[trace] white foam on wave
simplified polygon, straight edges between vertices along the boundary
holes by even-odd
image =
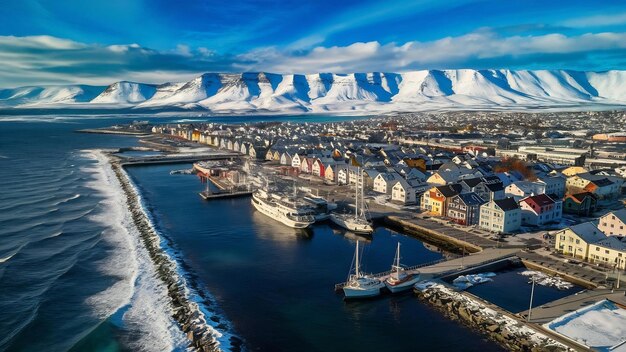
[[[163,240],[163,235],[157,229],[151,212],[147,210],[147,207],[143,196],[129,176],[129,182],[138,198],[143,212],[147,217],[153,230],[159,235],[159,245],[173,261],[176,265],[176,270],[185,290],[185,294],[195,307],[194,308],[200,313],[198,318],[202,323],[208,327],[213,337],[219,344],[221,350],[228,351],[232,349],[231,341],[232,333],[232,325],[225,318],[217,313],[209,311],[203,303],[203,297],[189,286],[187,280],[188,274],[180,267],[180,255]],[[206,317],[218,317],[221,322],[217,323]],[[215,299],[205,292],[203,296],[207,296],[212,302]],[[219,324],[226,328],[218,327]]]
[[[110,166],[106,157],[100,151],[85,151],[83,155],[92,159],[97,160],[97,164],[84,170],[93,174],[93,179],[88,186],[105,196],[100,205],[104,211],[92,216],[93,220],[107,226],[107,230],[103,233],[103,239],[116,249],[100,264],[101,272],[123,278],[107,289],[91,297],[87,301],[93,309],[94,314],[104,320],[122,308],[127,308],[122,317],[123,327],[133,336],[127,340],[130,350],[149,351],[184,350],[189,343],[175,321],[171,317],[171,309],[166,287],[156,275],[155,269],[141,240],[139,234],[126,207],[126,197],[115,174]]]

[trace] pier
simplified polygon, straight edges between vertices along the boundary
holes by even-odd
[[[199,192],[200,197],[201,197],[205,200],[217,199],[222,198],[229,198],[240,197],[251,196],[253,192],[253,191],[246,190],[244,191],[235,191],[231,192],[227,191],[221,192],[212,192],[208,193],[205,191]]]
[[[203,153],[184,155],[163,155],[153,156],[135,157],[123,158],[119,163],[123,166],[139,165],[162,164],[172,164],[193,162],[211,160],[231,160],[239,157],[240,153],[231,153],[223,152],[217,153]]]
[[[429,280],[441,278],[447,275],[454,274],[460,275],[467,271],[474,270],[487,265],[517,257],[519,249],[513,248],[490,248],[478,253],[465,256],[450,260],[443,259],[438,261],[413,266],[406,268],[407,272],[413,274],[420,274],[420,280]],[[389,277],[392,272],[387,270],[386,272],[377,273],[367,276],[377,278],[383,281]],[[345,283],[339,283],[335,285],[335,291],[340,291],[345,285]]]
[[[207,183],[207,187],[205,191],[199,192],[200,197],[201,197],[205,200],[240,197],[251,196],[253,192],[249,187],[243,189],[239,187],[229,187],[221,182],[213,176],[209,176],[201,174],[199,174],[200,178]],[[210,191],[209,184],[215,185],[219,190],[215,192]]]

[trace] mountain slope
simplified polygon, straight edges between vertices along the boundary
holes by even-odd
[[[426,70],[401,73],[358,73],[344,74],[322,73],[313,74],[233,73],[207,73],[185,82],[156,85],[121,81],[104,88],[83,85],[28,87],[0,90],[0,108],[62,107],[134,108],[202,110],[219,113],[280,112],[364,112],[411,111],[433,109],[476,109],[601,107],[608,108],[626,106],[626,71],[588,72],[560,70],[463,70]]]
[[[98,104],[127,104],[143,102],[153,97],[156,91],[156,86],[147,84],[122,81],[124,82],[117,82],[109,86],[100,94],[91,101],[91,103]]]

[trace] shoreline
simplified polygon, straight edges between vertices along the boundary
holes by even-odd
[[[203,297],[193,297],[194,293],[190,287],[184,274],[180,272],[179,265],[174,256],[169,253],[168,248],[162,246],[163,238],[159,235],[146,211],[140,194],[123,167],[107,153],[103,153],[114,173],[126,198],[126,207],[139,234],[141,242],[146,250],[153,265],[157,276],[165,286],[172,311],[172,317],[182,332],[188,338],[190,348],[197,351],[212,352],[227,350],[240,351],[243,343],[238,337],[219,331],[217,326],[210,325],[209,321],[224,328],[229,326],[216,316],[212,316],[207,319],[208,311],[201,306]]]

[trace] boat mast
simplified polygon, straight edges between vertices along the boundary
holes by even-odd
[[[357,239],[356,244],[355,263],[355,275],[357,278],[361,276],[360,275],[359,270],[360,272],[359,263],[359,242]]]
[[[358,186],[359,180],[358,178],[359,168],[357,168],[357,176],[355,184],[355,219],[358,218],[358,204],[359,190]]]
[[[396,270],[398,270],[400,266],[400,242],[398,242],[397,247],[396,257],[396,261],[395,266],[396,264]]]
[[[365,204],[364,199],[364,184],[363,173],[362,171],[360,175],[361,189],[361,212],[360,214],[362,218],[365,218],[365,213],[364,208]]]

